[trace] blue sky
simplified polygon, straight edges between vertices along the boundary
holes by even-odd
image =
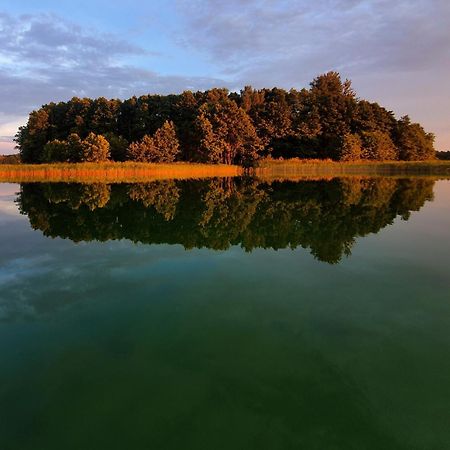
[[[135,1],[117,2],[100,0],[56,1],[3,0],[0,4],[0,152],[7,153],[13,149],[11,138],[21,124],[25,123],[28,112],[44,103],[69,99],[73,96],[100,96],[125,98],[135,94],[180,92],[185,89],[206,89],[216,85],[236,89],[248,84],[258,87],[305,87],[317,74],[336,69],[345,77],[351,78],[359,96],[380,102],[398,115],[409,114],[437,136],[437,149],[450,149],[450,4],[448,0],[303,0],[229,0],[225,2],[217,0]]]

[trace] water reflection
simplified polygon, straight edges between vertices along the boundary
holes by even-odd
[[[42,231],[46,236],[68,238],[74,241],[102,241],[124,239],[147,244],[182,244],[186,249],[206,247],[223,251],[233,245],[239,245],[247,251],[257,248],[273,249],[302,247],[309,249],[316,259],[330,263],[338,263],[344,255],[350,255],[355,238],[377,232],[391,223],[398,216],[407,221],[411,211],[418,211],[426,201],[432,200],[434,181],[425,179],[365,178],[348,178],[294,182],[267,182],[250,178],[224,178],[198,181],[157,181],[149,183],[127,184],[23,183],[21,187],[18,202],[22,213],[28,215],[32,227]]]

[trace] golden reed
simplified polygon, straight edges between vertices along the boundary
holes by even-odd
[[[6,165],[0,166],[0,181],[7,182],[45,181],[50,182],[132,182],[149,181],[163,179],[179,179],[239,176],[243,174],[243,169],[237,166],[184,163],[161,164],[139,163],[126,163],[91,163],[69,164]]]
[[[72,163],[0,165],[0,182],[141,182],[165,179],[189,179],[242,176],[245,170],[240,166],[187,163],[153,164],[149,163],[117,162],[107,163]],[[391,161],[381,162],[370,161],[352,162],[334,162],[330,160],[279,160],[267,159],[259,162],[257,167],[251,170],[250,174],[262,179],[271,180],[331,179],[336,177],[357,176],[394,176],[398,177],[413,176],[432,176],[438,178],[450,178],[450,161],[396,162]]]

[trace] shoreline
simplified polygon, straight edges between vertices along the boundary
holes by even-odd
[[[241,166],[188,163],[184,162],[165,164],[122,162],[106,162],[104,163],[69,163],[0,165],[0,182],[141,182],[168,179],[192,179],[241,176],[245,174],[245,170]],[[298,180],[312,178],[329,178],[353,176],[417,176],[443,178],[450,178],[450,161],[443,161],[439,160],[414,162],[398,161],[388,161],[380,162],[376,161],[338,162],[318,160],[261,160],[257,167],[250,169],[249,175],[262,179],[272,180],[285,179]]]

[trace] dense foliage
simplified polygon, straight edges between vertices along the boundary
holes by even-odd
[[[20,128],[16,138],[23,162],[29,163],[66,161],[73,162],[114,160],[119,161],[130,160],[156,162],[189,161],[249,165],[261,157],[270,155],[276,158],[331,158],[335,160],[426,160],[434,158],[434,136],[406,116],[397,120],[392,113],[379,105],[357,98],[348,80],[343,82],[337,72],[330,72],[314,79],[309,89],[286,91],[278,88],[257,90],[247,86],[239,93],[218,89],[194,93],[187,91],[179,95],[146,95],[125,100],[74,98],[67,102],[51,103],[30,114],[27,125]]]
[[[450,151],[437,151],[436,153],[436,157],[441,160],[446,160],[450,161]]]
[[[406,220],[412,211],[419,210],[427,200],[432,200],[434,181],[425,179],[361,178],[335,179],[331,181],[280,182],[268,183],[249,178],[223,178],[200,181],[162,181],[132,184],[23,183],[18,203],[22,212],[28,215],[32,228],[41,230],[46,236],[69,238],[75,241],[105,240],[126,238],[135,242],[181,244],[186,248],[199,247],[226,249],[231,245],[241,245],[247,252],[259,247],[276,249],[307,247],[318,260],[335,263],[350,252],[356,237],[377,232],[399,216]]]

